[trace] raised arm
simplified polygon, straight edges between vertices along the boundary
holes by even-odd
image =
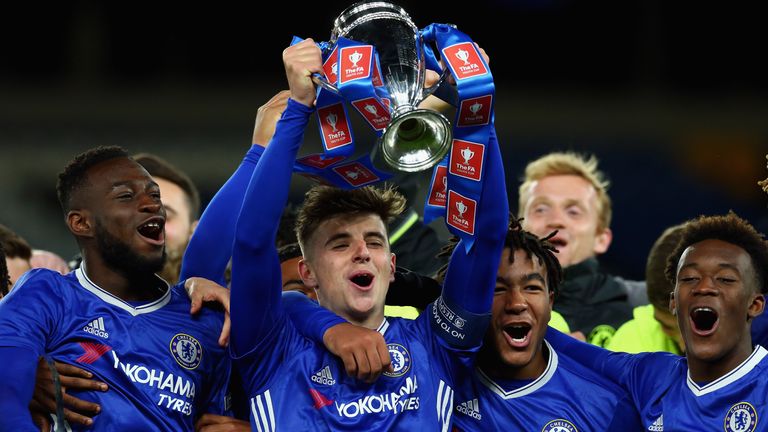
[[[310,77],[311,73],[319,71],[321,67],[320,51],[310,39],[308,40],[285,49],[283,56],[291,92],[291,98],[276,129],[275,135],[265,151],[251,179],[237,223],[233,254],[231,311],[232,325],[231,347],[235,355],[241,355],[250,351],[268,333],[278,324],[283,317],[281,298],[282,289],[280,267],[275,246],[275,238],[281,215],[288,198],[292,169],[314,101],[315,90]]]
[[[504,171],[498,142],[494,128],[492,129],[487,147],[486,175],[476,213],[475,229],[475,241],[468,253],[464,246],[464,240],[460,241],[452,254],[445,277],[441,296],[428,311],[434,330],[449,345],[459,348],[473,348],[479,346],[489,321],[497,270],[503,248],[508,222],[509,210]]]
[[[212,280],[223,286],[227,285],[224,277],[227,264],[231,257],[237,219],[249,182],[266,145],[273,137],[276,124],[286,107],[289,92],[284,90],[280,92],[259,108],[255,122],[252,145],[237,169],[216,194],[206,208],[185,252],[181,273],[181,281],[194,276]]]

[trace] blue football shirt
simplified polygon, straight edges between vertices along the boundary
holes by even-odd
[[[228,414],[226,390],[231,363],[225,349],[218,346],[217,340],[223,321],[223,315],[206,309],[193,318],[189,313],[190,302],[182,285],[170,287],[158,277],[157,282],[165,291],[156,301],[140,304],[128,303],[112,295],[91,282],[82,268],[63,276],[50,270],[39,269],[28,272],[9,295],[0,302],[0,345],[23,347],[61,362],[70,364],[92,372],[95,379],[105,382],[110,387],[107,392],[70,392],[73,396],[100,404],[103,410],[95,416],[92,428],[66,424],[67,430],[124,431],[193,431],[195,419],[204,413]]]

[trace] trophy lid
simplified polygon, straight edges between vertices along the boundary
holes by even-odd
[[[331,42],[335,42],[340,37],[346,37],[352,29],[363,23],[374,19],[389,18],[394,18],[406,22],[416,30],[416,27],[408,13],[401,7],[391,3],[376,1],[372,2],[368,1],[363,1],[354,4],[345,9],[334,21],[334,26],[331,35]]]

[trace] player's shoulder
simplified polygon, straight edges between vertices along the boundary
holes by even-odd
[[[71,294],[73,286],[77,286],[78,282],[73,272],[66,275],[62,275],[55,271],[47,269],[40,268],[33,269],[25,273],[16,283],[11,293],[15,292],[24,293],[27,295],[44,294],[53,294],[64,295]]]
[[[184,287],[183,281],[173,285],[169,285],[170,297],[169,302],[169,306],[187,312],[191,309],[191,301]],[[210,304],[206,303],[201,309],[199,313],[195,315],[195,318],[207,324],[212,324],[220,326],[224,319],[224,312],[222,308],[215,304]]]

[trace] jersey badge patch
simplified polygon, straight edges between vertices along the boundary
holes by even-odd
[[[198,340],[191,336],[183,333],[178,333],[171,339],[170,348],[171,353],[179,365],[190,370],[195,369],[201,362],[203,352],[202,347]]]
[[[578,432],[578,429],[570,422],[566,420],[562,419],[557,419],[549,422],[542,428],[542,432]]]
[[[727,432],[751,432],[755,431],[758,418],[755,408],[749,402],[739,402],[732,406],[727,413],[724,422],[724,430]]]
[[[390,356],[393,368],[393,372],[384,372],[384,375],[391,377],[400,377],[407,373],[411,365],[411,358],[409,353],[405,347],[399,344],[388,344],[387,346]]]

